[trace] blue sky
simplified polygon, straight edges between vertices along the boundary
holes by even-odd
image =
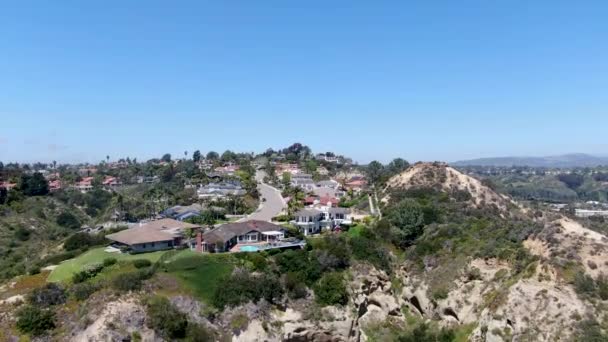
[[[604,1],[358,1],[35,1],[3,3],[0,10],[0,161],[99,161],[109,154],[112,159],[128,156],[144,160],[168,152],[180,156],[184,150],[215,150],[260,151],[302,141],[316,151],[337,151],[363,163],[375,159],[386,161],[397,156],[412,160],[454,160],[490,156],[559,154],[573,152],[608,154],[608,2]]]

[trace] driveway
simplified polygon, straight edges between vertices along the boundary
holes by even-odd
[[[263,183],[263,179],[266,175],[264,171],[257,169],[255,178],[258,182],[258,190],[260,194],[260,207],[253,213],[247,217],[238,221],[243,221],[254,220],[271,221],[271,219],[281,213],[281,212],[286,206],[279,190],[267,184]]]

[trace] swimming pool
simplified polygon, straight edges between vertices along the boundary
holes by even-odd
[[[260,250],[261,249],[257,246],[247,245],[245,246],[238,247],[241,252],[256,252]]]

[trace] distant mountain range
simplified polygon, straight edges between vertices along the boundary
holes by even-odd
[[[567,154],[555,156],[537,157],[508,157],[482,158],[469,160],[459,161],[450,164],[453,166],[497,166],[501,167],[518,166],[540,167],[555,168],[586,167],[592,167],[602,165],[608,165],[608,157],[602,157],[579,153]]]

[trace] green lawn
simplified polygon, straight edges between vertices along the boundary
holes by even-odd
[[[199,254],[189,251],[183,251],[171,259],[167,266],[167,272],[180,280],[184,287],[190,290],[198,298],[208,303],[211,303],[216,288],[221,285],[221,281],[223,277],[229,275],[232,271],[236,261],[231,255],[225,254]]]
[[[350,227],[348,231],[346,232],[349,237],[356,237],[360,236],[361,232],[361,231],[364,227],[363,225],[359,224],[356,225],[351,227]]]
[[[120,261],[127,261],[137,259],[147,259],[155,263],[166,251],[162,251],[138,254],[108,253],[104,251],[105,247],[99,247],[88,251],[75,258],[67,260],[58,265],[59,266],[52,271],[47,280],[49,282],[61,282],[69,280],[72,276],[73,273],[81,271],[85,265],[97,263],[102,263],[105,258],[114,258]]]

